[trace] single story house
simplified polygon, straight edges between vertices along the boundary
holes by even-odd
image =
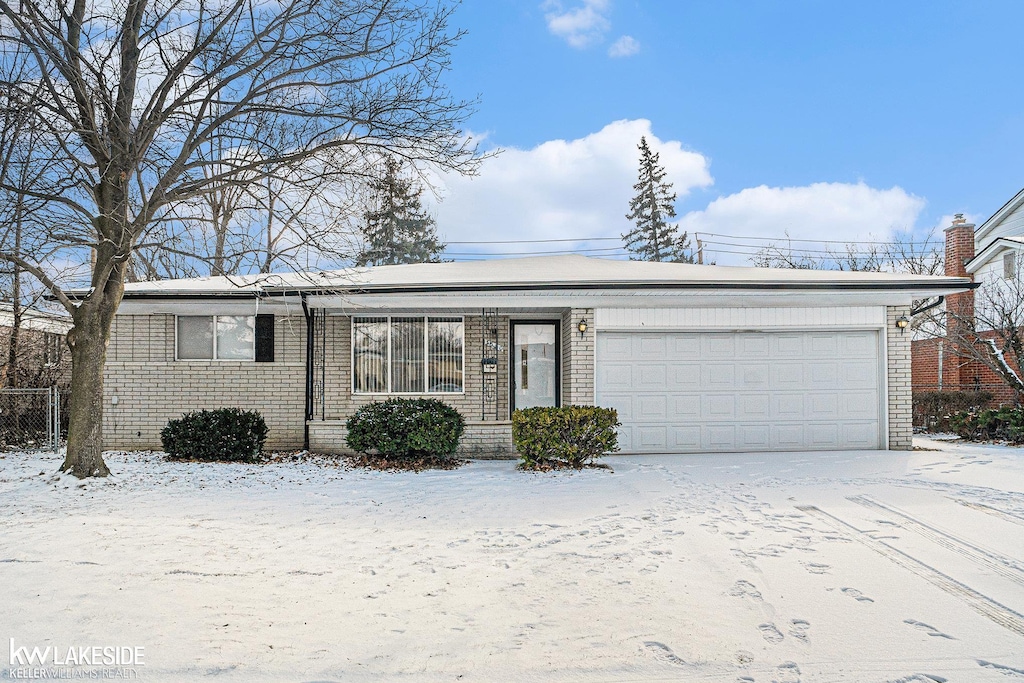
[[[104,427],[107,448],[160,448],[160,428],[185,411],[233,405],[262,411],[269,427],[268,448],[344,452],[345,420],[360,406],[394,396],[432,396],[456,406],[468,423],[461,449],[469,456],[512,455],[510,415],[516,408],[570,404],[610,406],[619,410],[622,451],[669,453],[911,448],[910,335],[905,328],[912,300],[965,291],[971,284],[968,278],[758,268],[608,260],[575,255],[345,269],[339,271],[129,283],[115,322],[106,365]]]

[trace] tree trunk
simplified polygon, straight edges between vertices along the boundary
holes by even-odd
[[[69,410],[69,427],[66,457],[60,469],[81,478],[97,476],[106,476],[110,473],[102,457],[103,375],[107,345],[109,340],[112,315],[104,316],[80,310],[75,316],[75,325],[68,335],[68,342],[72,356],[72,377]]]
[[[93,291],[87,299],[80,304],[73,314],[74,326],[67,336],[67,342],[72,354],[72,373],[68,439],[66,457],[60,471],[70,473],[80,478],[110,475],[102,456],[103,438],[102,420],[103,416],[103,376],[107,349],[114,317],[123,295],[126,262],[115,258],[112,246],[107,242],[96,249],[98,270],[110,265],[109,276],[99,289]]]

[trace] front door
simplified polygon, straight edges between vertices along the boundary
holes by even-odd
[[[558,322],[512,322],[512,346],[511,373],[513,410],[534,407],[554,407],[559,405],[559,355]]]

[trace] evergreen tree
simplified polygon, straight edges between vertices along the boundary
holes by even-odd
[[[631,253],[630,260],[694,262],[687,233],[679,234],[678,225],[667,222],[676,217],[674,205],[677,195],[672,190],[672,183],[666,181],[666,171],[659,163],[659,155],[651,150],[644,136],[638,147],[640,151],[639,181],[633,186],[636,194],[630,202],[630,213],[625,216],[637,226],[621,237]]]
[[[413,179],[403,175],[402,163],[392,157],[386,157],[384,177],[377,180],[372,184],[375,209],[364,214],[364,223],[361,229],[365,245],[364,251],[356,258],[356,266],[368,266],[432,262],[440,262],[442,253],[446,245],[439,241],[434,218],[423,210],[421,200],[422,190]]]

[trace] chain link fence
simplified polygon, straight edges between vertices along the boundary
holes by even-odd
[[[59,449],[62,437],[66,430],[63,426],[61,411],[61,393],[56,386],[46,388],[20,389],[10,388],[0,389],[0,450],[51,450],[55,452]]]

